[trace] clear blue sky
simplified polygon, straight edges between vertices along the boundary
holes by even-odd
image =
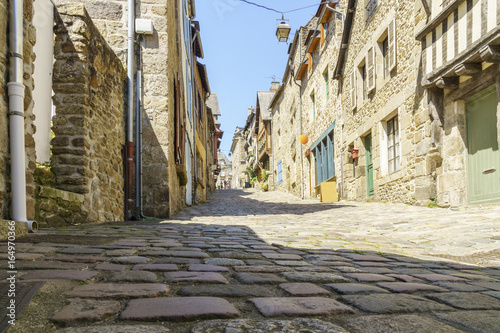
[[[281,14],[250,5],[238,0],[196,0],[196,20],[200,22],[202,40],[205,58],[199,61],[207,65],[208,76],[211,92],[218,95],[220,108],[222,115],[220,119],[221,128],[224,132],[221,148],[228,155],[236,126],[244,126],[247,116],[247,108],[256,105],[256,92],[260,90],[269,90],[274,75],[280,83],[285,69],[288,56],[288,44],[278,43],[275,35],[276,29],[276,19],[281,19]],[[299,27],[305,25],[316,12],[322,0],[250,0],[254,2],[284,12],[308,6],[314,6],[285,14],[285,19],[290,19],[291,31],[291,42],[294,33]]]

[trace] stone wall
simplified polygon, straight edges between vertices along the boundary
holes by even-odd
[[[83,211],[86,221],[90,222],[123,220],[124,193],[123,160],[122,150],[125,144],[124,99],[126,74],[122,64],[94,25],[83,4],[72,3],[57,6],[55,34],[54,71],[53,85],[56,114],[53,119],[53,129],[55,136],[52,142],[52,170],[56,177],[56,188],[66,191],[81,194],[85,197]]]
[[[33,70],[33,46],[36,40],[35,28],[32,24],[33,16],[33,1],[29,0],[24,0],[24,73],[25,97],[24,101],[25,113],[25,123],[26,171],[27,215],[28,219],[33,219],[35,214],[35,204],[33,196],[35,192],[35,188],[33,174],[36,166],[35,161],[35,144],[33,137],[35,130],[33,123],[34,117],[32,112],[33,108],[32,92],[34,88],[32,76]],[[8,97],[6,86],[8,79],[8,59],[7,55],[9,39],[8,36],[8,26],[9,18],[8,1],[4,0],[0,0],[0,112],[3,116],[0,119],[0,217],[8,218],[10,214],[10,166],[8,128],[9,128],[8,105]]]
[[[36,212],[35,219],[39,224],[39,228],[80,224],[88,222],[85,206],[85,195],[66,191],[55,188],[56,180],[54,174],[46,167],[38,167],[35,172],[35,180],[37,184],[36,191]]]

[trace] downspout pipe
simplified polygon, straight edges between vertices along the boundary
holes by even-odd
[[[135,54],[134,50],[135,46],[135,0],[128,0],[128,34],[127,41],[128,39],[127,58],[127,80],[128,84],[127,99],[127,137],[126,148],[127,170],[126,191],[127,195],[126,208],[127,213],[125,217],[127,219],[131,218],[133,205],[133,195],[132,197],[133,188],[134,140],[133,126],[134,120],[133,116],[134,110],[134,86]]]
[[[191,101],[192,105],[191,108],[193,116],[193,142],[194,150],[193,148],[194,156],[194,160],[193,164],[194,172],[194,188],[193,203],[197,205],[197,194],[198,180],[197,169],[198,165],[197,160],[197,150],[196,131],[196,127],[198,122],[197,117],[198,110],[193,107],[198,104],[196,104],[196,100],[195,89],[196,85],[194,71],[194,64],[196,57],[193,50],[194,48],[194,42],[197,37],[196,33],[194,38],[190,38],[191,42],[191,50],[192,54],[191,65]],[[193,27],[190,23],[190,35]],[[192,23],[193,17],[190,18]]]
[[[302,134],[302,82],[299,84],[296,79],[294,74],[294,80],[295,84],[299,87],[299,125],[300,123],[299,133]],[[301,182],[300,180],[301,186],[301,199],[305,199],[304,189],[303,178],[304,180],[303,173],[303,146],[301,143],[300,147],[300,151],[301,169],[300,173],[301,177]],[[302,62],[302,34],[301,29],[300,27],[298,31],[299,35],[299,53],[300,65]],[[317,26],[316,29],[317,31]]]
[[[9,58],[10,62],[8,87],[10,126],[11,177],[12,207],[12,214],[11,216],[14,221],[27,222],[29,232],[36,232],[38,228],[37,222],[27,220],[26,189],[25,143],[24,114],[24,98],[25,94],[23,62],[23,37],[24,29],[23,21],[24,17],[23,12],[23,0],[11,0],[9,3],[9,22],[10,34],[9,47]]]

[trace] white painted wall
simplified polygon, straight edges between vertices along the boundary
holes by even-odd
[[[34,136],[36,147],[36,161],[39,163],[48,163],[50,160],[51,121],[53,108],[52,103],[53,42],[53,6],[50,0],[36,0],[34,4],[35,13],[33,21],[37,34],[36,39],[37,41],[34,47],[34,51],[36,55],[34,77],[35,88],[33,92],[34,107],[33,111],[36,118],[34,122],[36,129]]]

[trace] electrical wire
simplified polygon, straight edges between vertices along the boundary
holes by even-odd
[[[321,2],[318,4],[307,6],[299,8],[286,11],[281,11],[262,5],[246,0],[238,0],[240,1],[247,4],[255,6],[261,8],[278,13],[283,15],[286,13],[294,12],[297,11],[309,8],[318,6],[318,5],[330,3],[332,1],[325,1]]]

